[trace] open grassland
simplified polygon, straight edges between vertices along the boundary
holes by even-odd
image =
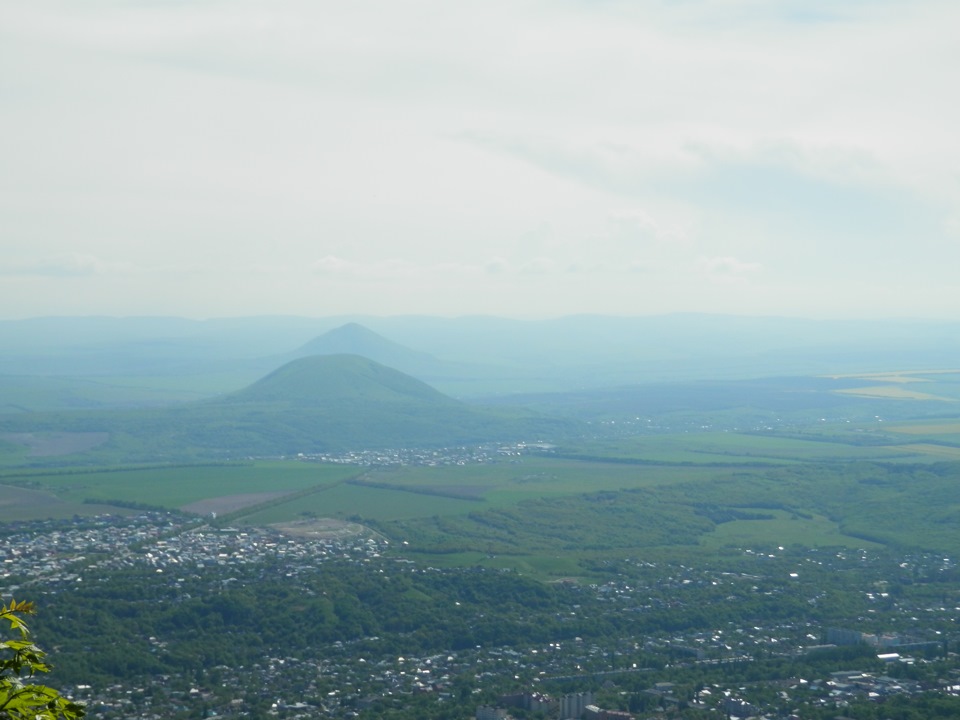
[[[843,425],[815,428],[818,438],[719,432],[639,438],[581,445],[583,456],[575,458],[528,454],[484,464],[363,469],[350,465],[282,461],[87,471],[2,471],[0,482],[20,485],[0,493],[0,520],[68,516],[100,509],[83,501],[128,503],[174,508],[214,502],[224,514],[216,521],[253,527],[313,518],[334,518],[366,525],[429,564],[508,567],[546,577],[559,578],[578,575],[578,567],[616,555],[645,557],[685,547],[685,552],[713,552],[723,548],[787,545],[862,547],[872,543],[955,552],[957,525],[960,519],[960,463],[933,462],[950,454],[960,459],[960,449],[924,442],[935,429],[951,435],[958,423],[941,419],[926,425],[926,433],[899,433],[883,426],[874,436]],[[663,457],[732,453],[725,463],[648,462],[633,456],[655,450],[657,441],[664,441]],[[908,457],[895,464],[888,459],[899,452]]]
[[[873,381],[906,383],[938,380],[960,380],[960,369],[941,369],[939,370],[908,370],[859,373],[832,375],[828,376],[834,379],[861,379]]]
[[[788,545],[863,547],[878,544],[952,551],[956,543],[954,528],[960,513],[959,464],[912,464],[845,463],[792,465],[775,468],[752,468],[735,472],[720,468],[690,480],[619,490],[586,490],[577,494],[517,500],[514,504],[478,504],[471,511],[448,515],[438,514],[391,521],[362,517],[386,536],[408,542],[411,550],[442,563],[470,562],[482,565],[539,568],[542,573],[555,562],[558,575],[570,574],[569,558],[598,558],[610,553],[646,555],[674,547],[698,546],[707,551],[729,546]]]
[[[770,519],[735,520],[718,525],[713,532],[705,534],[701,540],[701,545],[710,548],[729,546],[745,547],[780,546],[798,545],[805,546],[834,546],[875,547],[877,543],[844,535],[841,531],[837,523],[819,515],[801,516],[795,513],[782,510],[770,510]]]
[[[903,437],[906,441],[897,445],[896,449],[902,452],[931,457],[938,460],[951,459],[960,459],[960,422],[940,419],[925,421],[921,421],[891,425],[886,428],[887,432]]]
[[[888,424],[878,415],[871,421],[824,422],[799,428],[784,428],[745,437],[757,439],[756,448],[762,448],[764,439],[770,444],[766,446],[766,459],[772,463],[778,447],[783,456],[777,465],[795,464],[856,462],[933,463],[954,457],[952,453],[943,450],[944,446],[960,446],[960,434],[952,434],[959,429],[957,421],[942,418],[894,424]]]
[[[487,465],[440,467],[409,467],[376,471],[366,474],[360,482],[419,493],[478,500],[489,506],[509,505],[527,499],[578,494],[587,492],[645,487],[681,482],[708,475],[713,469],[707,468],[664,466],[640,466],[623,463],[592,462],[533,456],[525,456],[511,461]],[[471,503],[469,510],[477,509],[476,503]]]
[[[27,446],[21,443],[14,442],[6,438],[6,434],[0,434],[0,472],[4,468],[22,467],[29,461],[28,454],[29,450]]]
[[[887,431],[912,435],[939,436],[949,436],[960,437],[960,422],[954,421],[949,422],[937,421],[927,421],[907,424],[898,424],[887,427]]]
[[[425,519],[442,527],[437,536],[453,536],[470,531],[477,537],[484,535],[466,529],[474,524],[478,513],[499,511],[511,515],[530,503],[542,503],[554,499],[561,503],[577,502],[587,494],[653,488],[677,483],[706,482],[716,470],[711,468],[669,467],[639,467],[621,464],[590,463],[528,456],[508,463],[440,468],[430,467],[412,467],[370,472],[335,488],[289,504],[277,504],[265,512],[244,516],[242,523],[264,524],[291,517],[291,513],[357,517],[375,523]],[[512,543],[507,547],[512,553],[516,549]]]
[[[870,386],[853,389],[845,389],[834,391],[839,394],[843,394],[860,397],[885,399],[908,400],[939,401],[952,402],[953,398],[909,389],[900,385],[885,385]]]
[[[48,493],[29,489],[10,486],[0,485],[0,517],[4,520],[18,520],[24,517],[30,517],[32,512],[49,508],[54,509],[56,505],[60,505],[64,503]]]
[[[913,447],[919,452],[928,452],[939,455],[941,450],[945,452],[950,449],[944,446],[954,446],[960,449],[960,422],[954,421],[934,420],[893,425],[887,428],[888,432],[903,436],[907,440],[903,448]]]
[[[912,453],[925,455],[933,457],[939,460],[960,460],[960,447],[949,446],[930,443],[916,443],[897,446],[901,451]]]
[[[105,443],[109,438],[109,434],[101,432],[47,432],[43,433],[5,433],[0,436],[7,443],[25,448],[26,457],[30,458],[41,457],[57,457],[86,451]]]
[[[50,492],[63,501],[78,503],[88,500],[103,502],[119,501],[174,509],[203,500],[248,493],[291,493],[315,486],[337,482],[356,473],[356,468],[340,465],[324,465],[277,461],[229,465],[164,467],[156,468],[40,473],[16,476],[9,474],[9,480]],[[0,473],[0,483],[5,477]]]
[[[960,400],[960,370],[951,369],[945,370],[894,371],[830,376],[835,379],[857,379],[880,384],[857,388],[838,389],[836,393],[859,397],[891,400],[948,401]],[[922,388],[918,387],[906,387],[919,384]]]
[[[566,456],[521,455],[491,464],[435,467],[405,467],[371,470],[335,492],[299,497],[284,503],[281,496],[346,480],[359,472],[357,467],[285,461],[133,469],[0,471],[20,484],[54,493],[62,502],[122,502],[207,512],[211,509],[236,515],[244,505],[254,505],[246,522],[277,522],[302,517],[304,513],[335,516],[359,515],[377,520],[464,514],[495,507],[510,507],[522,502],[590,493],[662,487],[680,483],[705,482],[720,472],[825,462],[882,461],[911,462],[921,459],[932,462],[957,456],[928,433],[956,429],[960,423],[939,420],[934,424],[908,424],[913,434],[890,435],[905,425],[885,428],[879,423],[867,429],[843,426],[812,428],[806,437],[713,431],[642,436],[584,443],[564,449]],[[895,445],[897,436],[910,441]],[[917,442],[930,437],[934,443]],[[267,508],[256,507],[269,500]]]
[[[0,523],[44,519],[59,519],[70,518],[76,515],[84,515],[110,513],[117,514],[125,514],[132,511],[102,505],[86,504],[63,500],[47,492],[14,486],[0,484]]]
[[[84,379],[88,382],[113,389],[120,393],[128,393],[140,390],[146,393],[154,393],[158,400],[175,401],[192,400],[235,391],[253,382],[261,377],[261,373],[255,370],[242,369],[240,370],[178,375],[126,376],[114,376],[98,377],[94,380]]]
[[[231,373],[216,373],[188,375],[64,377],[0,375],[0,412],[32,412],[72,410],[80,408],[120,408],[158,406],[192,401],[235,390],[257,379],[256,373],[238,371]]]
[[[570,449],[570,454],[601,457],[620,460],[685,464],[729,465],[746,464],[773,464],[859,460],[878,460],[897,456],[886,447],[860,445],[861,439],[844,427],[841,436],[833,438],[831,442],[823,442],[823,436],[814,435],[809,439],[770,434],[715,431],[662,435],[645,435],[611,441],[595,442]]]
[[[237,519],[240,524],[259,526],[284,522],[306,516],[375,519],[389,521],[423,517],[455,515],[468,512],[476,508],[475,502],[447,497],[344,483],[296,499],[288,503],[280,502]]]

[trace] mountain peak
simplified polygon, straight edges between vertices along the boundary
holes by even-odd
[[[279,402],[302,405],[350,402],[372,402],[388,404],[410,402],[450,405],[459,403],[417,379],[365,357],[352,354],[331,354],[303,357],[287,363],[255,383],[225,399],[230,402]]]
[[[303,345],[293,353],[294,357],[347,354],[361,356],[403,372],[421,376],[441,363],[427,353],[418,352],[384,337],[357,322],[351,322],[333,329]]]

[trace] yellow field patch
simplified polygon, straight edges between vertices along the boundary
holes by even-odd
[[[954,459],[960,459],[960,447],[945,446],[932,444],[919,443],[905,445],[891,446],[895,449],[914,453],[918,453],[937,456]]]
[[[868,373],[870,374],[839,376],[834,376],[834,379],[842,378],[853,379],[860,379],[880,382],[900,384],[906,384],[916,382],[932,382],[927,378],[915,376],[907,373]]]
[[[903,387],[894,385],[879,385],[860,388],[838,390],[834,392],[842,394],[863,397],[887,399],[899,399],[932,400],[951,402],[950,398],[909,390]]]
[[[886,384],[872,385],[867,387],[838,390],[833,392],[859,397],[902,400],[936,400],[948,402],[954,402],[953,398],[945,397],[908,389],[904,386],[915,383],[928,383],[934,380],[931,376],[960,374],[957,369],[945,369],[941,370],[910,370],[841,374],[825,376],[834,379],[857,379]]]
[[[960,370],[954,369],[944,369],[942,370],[917,370],[889,371],[866,373],[841,374],[825,376],[834,379],[862,379],[882,382],[899,383],[922,382],[930,382],[922,376],[931,375],[960,374]]]
[[[824,375],[833,379],[844,378],[861,378],[865,380],[884,380],[890,382],[912,382],[918,380],[924,380],[919,375],[956,375],[960,374],[960,370],[885,370],[881,372],[869,373],[849,373],[837,375]]]

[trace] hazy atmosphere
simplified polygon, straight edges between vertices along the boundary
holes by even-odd
[[[797,720],[923,720],[960,717],[960,94],[960,0],[900,0],[0,0],[0,720]]]
[[[955,93],[960,7],[954,2],[754,2],[729,0],[676,2],[274,2],[199,0],[193,2],[0,0],[0,318],[48,315],[179,315],[196,318],[256,314],[491,314],[536,318],[574,313],[653,314],[682,311],[820,317],[960,317],[955,275],[960,263],[960,104]]]

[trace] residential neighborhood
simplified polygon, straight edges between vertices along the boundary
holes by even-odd
[[[713,709],[727,717],[793,717],[779,709],[789,705],[841,708],[852,702],[933,692],[960,695],[960,672],[952,670],[930,683],[921,667],[953,656],[951,631],[960,608],[939,604],[921,607],[900,600],[895,608],[881,581],[864,590],[864,602],[888,609],[889,631],[874,635],[855,628],[829,628],[801,621],[654,632],[641,635],[559,638],[554,641],[451,649],[424,655],[395,655],[377,651],[387,641],[371,636],[356,642],[334,642],[307,653],[269,656],[250,666],[215,665],[188,682],[165,675],[101,686],[75,682],[64,691],[89,703],[95,717],[154,719],[174,707],[189,717],[202,710],[206,716],[307,718],[312,717],[351,718],[424,703],[469,710],[470,716],[503,718],[540,712],[546,717],[641,718],[688,709]],[[50,596],[67,597],[81,584],[99,582],[111,573],[146,572],[165,583],[170,593],[201,586],[211,593],[226,592],[252,568],[273,567],[292,584],[331,562],[345,562],[380,576],[451,572],[397,555],[388,541],[373,534],[318,538],[292,536],[273,529],[215,527],[176,513],[144,512],[131,516],[117,515],[26,523],[8,532],[0,549],[4,597],[35,598],[42,611]],[[744,550],[757,566],[752,574],[680,565],[668,568],[626,557],[620,564],[631,576],[599,583],[568,581],[562,588],[571,600],[565,612],[568,623],[593,618],[642,616],[665,609],[682,610],[700,592],[721,592],[733,604],[748,596],[808,591],[791,572],[772,584],[771,571],[781,573],[783,566],[774,554]],[[876,657],[869,668],[839,669],[816,676],[756,679],[728,687],[714,681],[690,686],[685,673],[711,677],[725,667],[752,667],[772,658],[793,661],[844,647],[871,647]],[[835,572],[873,562],[866,554],[809,551],[804,557],[790,557],[791,566],[825,567]],[[903,557],[913,573],[952,570],[953,559],[929,556]],[[150,636],[150,646],[164,652],[169,640]],[[806,599],[812,607],[821,599],[815,594]],[[662,660],[648,665],[637,658]],[[764,705],[765,696],[778,702]]]

